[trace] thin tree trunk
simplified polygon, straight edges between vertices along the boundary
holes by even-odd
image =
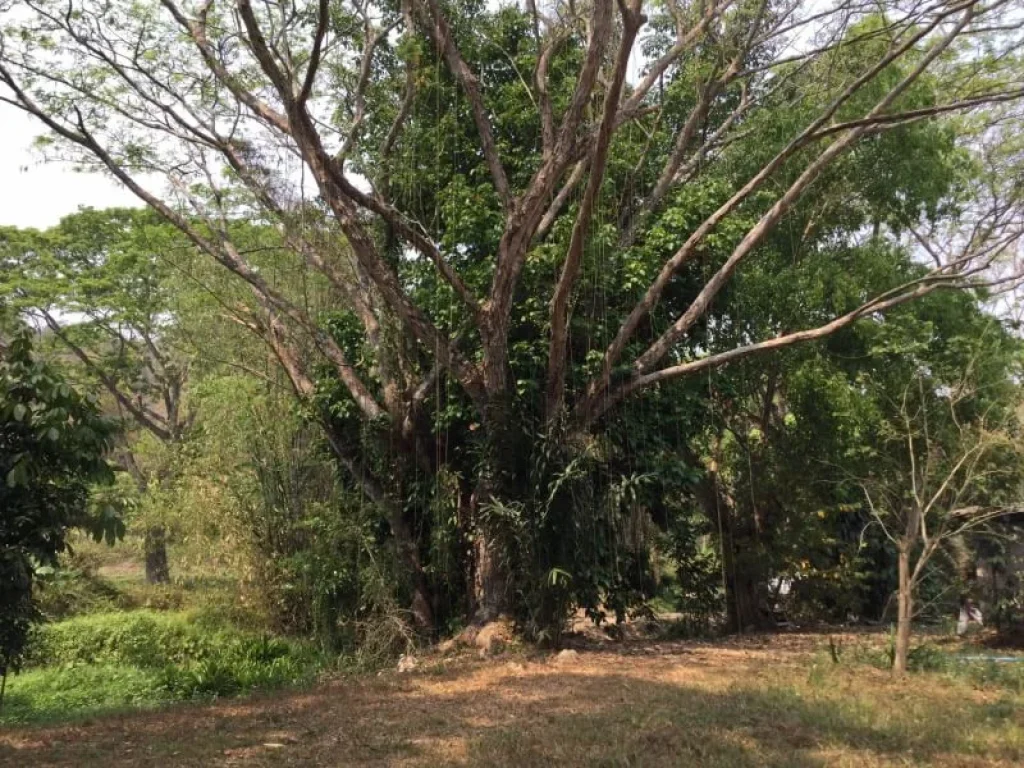
[[[151,526],[146,532],[144,545],[145,559],[145,570],[147,582],[151,584],[163,584],[169,582],[169,568],[166,544],[166,532],[163,526]]]
[[[899,556],[898,612],[893,665],[893,670],[895,674],[901,675],[907,672],[913,605],[910,577],[910,559],[909,546],[905,545],[900,547]]]
[[[170,579],[168,559],[166,545],[166,529],[161,525],[153,525],[147,529],[144,538],[144,560],[146,581],[150,584],[159,584],[168,583]],[[130,448],[126,444],[121,456],[122,462],[134,479],[141,494],[148,494],[149,484],[149,479],[138,465]],[[168,481],[167,475],[162,475],[158,477],[159,487],[165,487]]]

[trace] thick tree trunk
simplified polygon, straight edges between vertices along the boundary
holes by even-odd
[[[750,629],[767,629],[773,626],[772,618],[762,608],[759,592],[763,577],[757,558],[751,555],[757,545],[751,529],[752,521],[736,520],[735,504],[723,494],[713,476],[703,482],[700,497],[706,513],[711,520],[720,519],[722,527],[721,548],[725,575],[726,631],[730,633],[742,633]]]
[[[759,591],[760,583],[759,574],[751,573],[750,569],[743,564],[743,558],[733,556],[731,569],[727,558],[727,575],[726,579],[727,591],[726,599],[727,609],[727,621],[726,630],[731,633],[742,633],[748,631],[770,629],[775,625],[773,619],[762,607]]]
[[[144,544],[146,581],[151,584],[161,584],[169,582],[169,568],[166,544],[166,532],[163,526],[152,526],[146,531]]]
[[[506,358],[488,360],[485,375],[491,395],[483,416],[486,439],[484,461],[470,501],[470,517],[472,541],[472,616],[474,623],[481,624],[492,620],[508,610],[509,604],[507,563],[501,552],[500,533],[492,516],[484,512],[485,505],[518,498],[520,470],[520,433],[516,428],[507,387],[508,375]]]
[[[903,545],[899,552],[898,614],[893,663],[893,672],[900,675],[905,674],[907,670],[912,621],[913,599],[910,578],[910,559],[909,547]]]
[[[478,528],[473,541],[473,600],[474,604],[473,621],[480,624],[492,621],[508,609],[507,590],[505,574],[500,561],[500,556],[496,549],[496,543],[486,530]]]

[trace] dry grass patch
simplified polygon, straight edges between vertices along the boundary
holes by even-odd
[[[414,674],[342,679],[305,693],[289,693],[200,707],[180,707],[154,713],[102,719],[73,726],[13,730],[0,735],[0,764],[23,766],[182,766],[499,765],[781,767],[924,765],[947,766],[1017,766],[1024,762],[1024,725],[1020,696],[924,674],[894,682],[887,673],[866,666],[834,665],[818,651],[823,638],[807,636],[719,644],[666,644],[634,647],[622,652],[586,653],[561,665],[542,657],[426,663]]]

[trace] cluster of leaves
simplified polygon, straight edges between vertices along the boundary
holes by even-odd
[[[32,590],[39,568],[55,568],[59,555],[65,550],[69,528],[88,527],[97,539],[113,541],[124,532],[122,522],[109,508],[90,509],[89,494],[92,485],[112,482],[114,473],[104,459],[114,437],[114,425],[102,416],[96,402],[74,390],[56,370],[33,357],[30,331],[21,327],[4,340],[0,368],[0,568],[0,670],[17,669],[23,657],[29,626],[39,617]]]

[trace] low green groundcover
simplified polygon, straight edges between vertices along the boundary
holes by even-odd
[[[303,684],[313,680],[322,661],[311,648],[290,640],[247,632],[221,624],[201,620],[189,612],[158,612],[141,610],[82,616],[40,627],[32,641],[30,667],[9,679],[0,722],[9,724],[77,718],[112,711],[156,706],[173,701],[236,695],[253,690]]]

